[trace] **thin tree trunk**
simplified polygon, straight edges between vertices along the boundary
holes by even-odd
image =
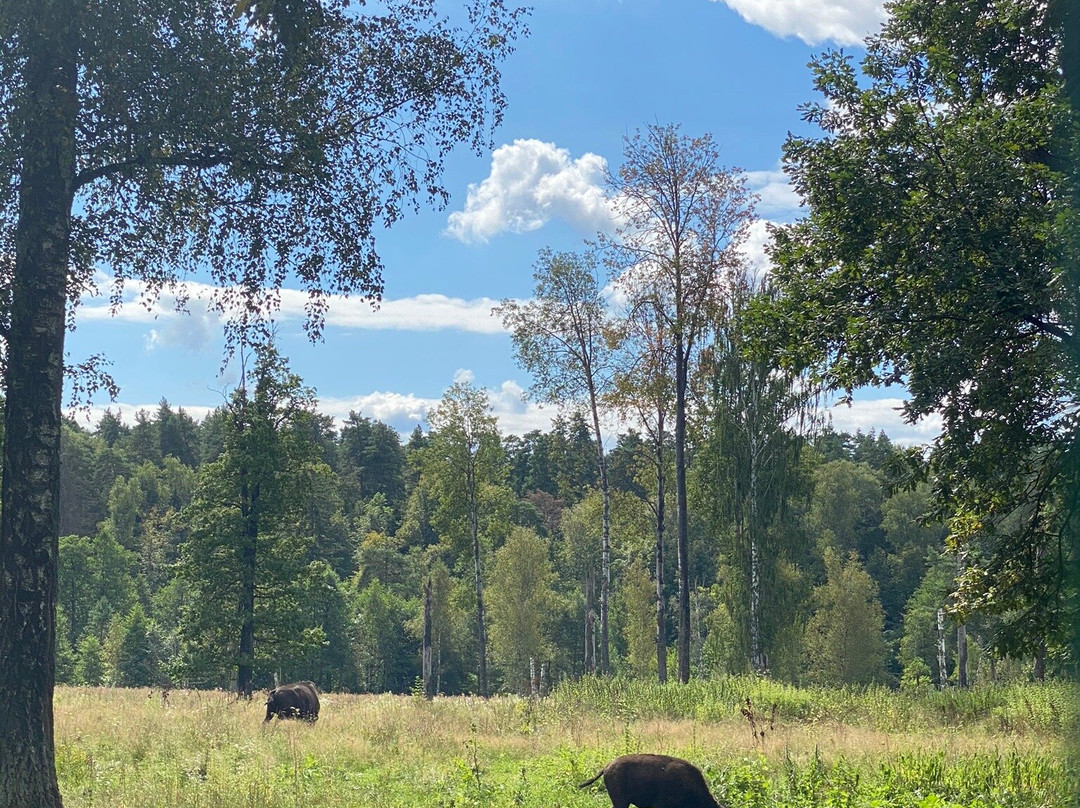
[[[240,560],[240,590],[238,608],[240,620],[240,630],[237,671],[237,695],[251,698],[254,663],[255,589],[257,559],[258,523],[258,506],[259,486],[249,487],[248,482],[241,482],[241,493],[243,530]]]
[[[676,361],[675,461],[676,481],[676,512],[679,585],[678,604],[679,613],[678,636],[678,676],[681,683],[688,683],[690,676],[690,617],[688,530],[685,451],[686,439],[686,406],[687,360],[681,336],[677,344]]]
[[[606,462],[595,392],[590,377],[589,388],[591,412],[596,443],[602,500],[602,553],[600,607],[600,670],[603,675],[610,673],[608,609],[611,582],[610,559],[611,553],[610,530],[610,495]]]
[[[488,696],[488,689],[486,659],[486,639],[485,616],[481,554],[478,520],[478,505],[476,500],[475,481],[470,469],[469,475],[470,525],[472,537],[474,560],[474,574],[477,603],[478,676],[478,688],[482,696]]]
[[[957,660],[958,686],[962,688],[968,688],[968,683],[967,669],[968,663],[968,652],[966,630],[966,624],[960,624],[957,629],[958,662]]]
[[[968,668],[968,653],[966,629],[966,625],[962,623],[957,627],[957,677],[958,686],[965,689],[968,685],[967,666]],[[958,578],[964,571],[965,562],[963,551],[960,551],[957,555],[957,570]]]
[[[662,412],[658,419],[657,460],[657,497],[656,520],[656,608],[657,622],[656,645],[659,683],[667,683],[667,625],[664,577],[664,533],[666,486],[663,459],[663,417]]]
[[[59,519],[59,468],[65,310],[75,169],[76,77],[76,14],[70,2],[44,0],[35,6],[23,34],[25,100],[16,112],[21,122],[19,214],[15,237],[15,266],[11,289],[11,316],[7,335],[3,455],[0,530],[0,706],[0,807],[5,808],[57,808],[62,805],[55,772],[53,710]]]
[[[757,474],[756,459],[751,452],[749,495],[749,506],[750,512],[747,527],[749,546],[750,576],[750,605],[749,624],[751,665],[754,672],[763,675],[765,668],[761,639],[760,556],[757,530],[758,526],[757,491]]]
[[[587,674],[592,674],[596,672],[595,652],[595,615],[593,607],[594,589],[594,574],[591,566],[587,572],[585,587],[585,615],[584,638],[584,669]]]
[[[427,578],[424,587],[423,638],[422,643],[422,675],[424,696],[428,699],[432,699],[434,694],[432,672],[432,615],[431,592],[431,579]]]
[[[938,686],[943,690],[947,685],[946,652],[946,646],[944,626],[944,610],[940,608],[936,612],[937,642]]]

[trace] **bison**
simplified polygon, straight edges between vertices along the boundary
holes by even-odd
[[[270,721],[275,714],[280,719],[292,718],[296,717],[312,722],[317,720],[320,707],[319,697],[315,685],[308,680],[284,685],[275,688],[269,692],[266,702],[267,713],[263,723]]]
[[[594,777],[579,785],[583,789],[602,777],[614,808],[627,808],[632,804],[640,808],[721,808],[710,792],[701,771],[686,760],[658,754],[628,754],[616,758],[610,762]]]

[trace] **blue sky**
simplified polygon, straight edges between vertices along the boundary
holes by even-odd
[[[679,124],[685,135],[713,134],[725,165],[743,170],[761,199],[757,210],[763,221],[791,221],[799,215],[798,201],[778,166],[786,133],[806,131],[797,106],[814,98],[807,61],[827,47],[843,47],[859,57],[861,39],[879,25],[884,13],[876,0],[534,0],[530,33],[502,69],[508,106],[491,153],[477,156],[462,148],[449,158],[444,180],[452,195],[448,209],[411,216],[377,239],[386,270],[384,300],[379,313],[357,300],[332,304],[323,342],[311,345],[302,332],[302,296],[285,290],[278,340],[293,369],[318,391],[321,411],[342,419],[352,409],[409,433],[455,379],[464,376],[487,389],[504,432],[547,428],[555,412],[520,399],[531,380],[514,362],[510,340],[489,311],[501,298],[527,298],[531,292],[533,265],[539,249],[577,250],[607,222],[603,190],[603,168],[618,169],[624,137],[651,122]],[[219,375],[222,353],[221,324],[193,303],[190,315],[171,312],[168,299],[150,310],[131,304],[109,317],[104,300],[87,299],[77,313],[77,329],[66,342],[70,362],[103,351],[122,390],[114,403],[100,396],[89,413],[76,416],[92,426],[106,405],[130,420],[139,408],[154,410],[162,397],[198,418],[223,402],[237,380],[233,368]],[[926,441],[936,432],[935,423],[906,426],[895,411],[902,390],[860,391],[852,407],[834,408],[832,418],[837,429],[879,429],[906,443]],[[747,246],[752,260],[763,261],[761,224]]]

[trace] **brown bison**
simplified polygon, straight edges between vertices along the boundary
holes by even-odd
[[[686,760],[664,755],[648,754],[628,754],[616,758],[610,762],[594,777],[578,786],[583,789],[602,777],[614,808],[628,808],[631,804],[641,808],[721,808],[710,792],[701,771]]]
[[[263,723],[270,721],[275,714],[279,719],[298,718],[309,721],[317,720],[320,707],[319,697],[315,685],[308,680],[277,687],[269,692],[266,702],[267,713]]]

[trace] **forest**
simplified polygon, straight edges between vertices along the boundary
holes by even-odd
[[[458,439],[462,424],[452,421],[426,434],[418,428],[405,440],[388,426],[354,412],[340,428],[322,414],[278,358],[258,371],[272,376],[279,398],[252,410],[258,446],[237,441],[238,399],[199,422],[163,401],[156,412],[140,412],[131,428],[108,412],[92,431],[67,421],[63,435],[57,679],[66,683],[130,686],[235,688],[240,637],[239,598],[244,485],[257,493],[260,521],[255,566],[253,685],[310,677],[326,690],[409,692],[420,680],[425,586],[430,588],[437,693],[477,692],[476,601],[461,475],[437,454],[440,444]],[[1033,659],[1000,657],[993,650],[993,621],[982,617],[963,624],[946,612],[956,573],[956,559],[943,551],[943,524],[920,520],[928,505],[926,486],[888,493],[900,450],[883,434],[846,434],[824,428],[811,435],[785,470],[787,495],[768,523],[760,570],[761,638],[770,676],[789,682],[870,683],[923,687],[1031,676]],[[551,431],[502,436],[485,416],[485,391],[458,386],[443,403],[469,402],[485,452],[476,469],[491,656],[490,690],[530,693],[530,671],[545,666],[551,683],[596,671],[595,634],[587,634],[600,568],[600,511],[595,444],[581,415],[559,418]],[[619,435],[608,457],[612,505],[611,674],[656,680],[655,467],[643,436],[632,430]],[[750,672],[747,555],[721,499],[723,487],[715,469],[696,461],[690,466],[692,521],[691,647],[694,678]],[[664,600],[674,604],[675,553],[666,552]],[[695,461],[721,438],[705,427],[693,447]]]

